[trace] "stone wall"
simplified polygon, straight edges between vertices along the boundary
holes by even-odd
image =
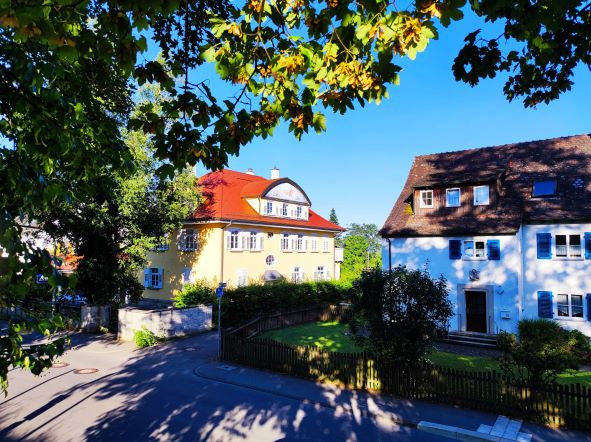
[[[82,330],[88,333],[95,333],[99,331],[102,326],[108,329],[110,317],[110,305],[85,305],[81,307],[81,326]]]
[[[146,310],[130,307],[120,309],[118,315],[118,339],[125,341],[133,341],[134,333],[144,327],[152,332],[158,337],[169,338],[183,336],[210,330],[212,327],[212,305],[203,305],[195,307],[178,309],[169,308],[165,309]]]

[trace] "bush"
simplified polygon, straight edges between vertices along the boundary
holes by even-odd
[[[134,341],[135,345],[139,348],[152,347],[158,343],[158,339],[154,333],[149,330],[145,327],[141,327],[143,329],[135,331],[134,336]]]
[[[181,291],[177,292],[173,297],[174,306],[178,308],[184,308],[198,305],[215,303],[216,299],[215,290],[204,280],[198,280],[196,282],[184,285]]]
[[[589,355],[590,349],[589,338],[577,331],[567,331],[554,321],[543,319],[527,319],[519,321],[518,328],[518,335],[502,332],[498,336],[498,346],[504,353],[500,360],[501,368],[506,376],[518,383],[538,387],[553,382],[558,374],[568,369],[578,369],[582,361]]]

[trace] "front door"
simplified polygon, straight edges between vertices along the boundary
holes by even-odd
[[[466,330],[474,332],[487,333],[487,324],[486,317],[487,319],[486,304],[486,291],[477,291],[467,290],[465,291],[466,307]]]

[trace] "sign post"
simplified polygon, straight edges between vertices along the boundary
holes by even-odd
[[[220,283],[216,291],[216,295],[218,299],[218,354],[218,358],[221,359],[222,355],[222,342],[221,321],[221,300],[223,296],[223,292],[225,287],[226,287],[226,283]]]

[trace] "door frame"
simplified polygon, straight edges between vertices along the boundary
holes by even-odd
[[[486,293],[486,324],[487,334],[495,334],[494,307],[494,285],[467,284],[457,284],[457,310],[459,331],[466,332],[467,328],[466,301],[465,291],[480,291]]]

